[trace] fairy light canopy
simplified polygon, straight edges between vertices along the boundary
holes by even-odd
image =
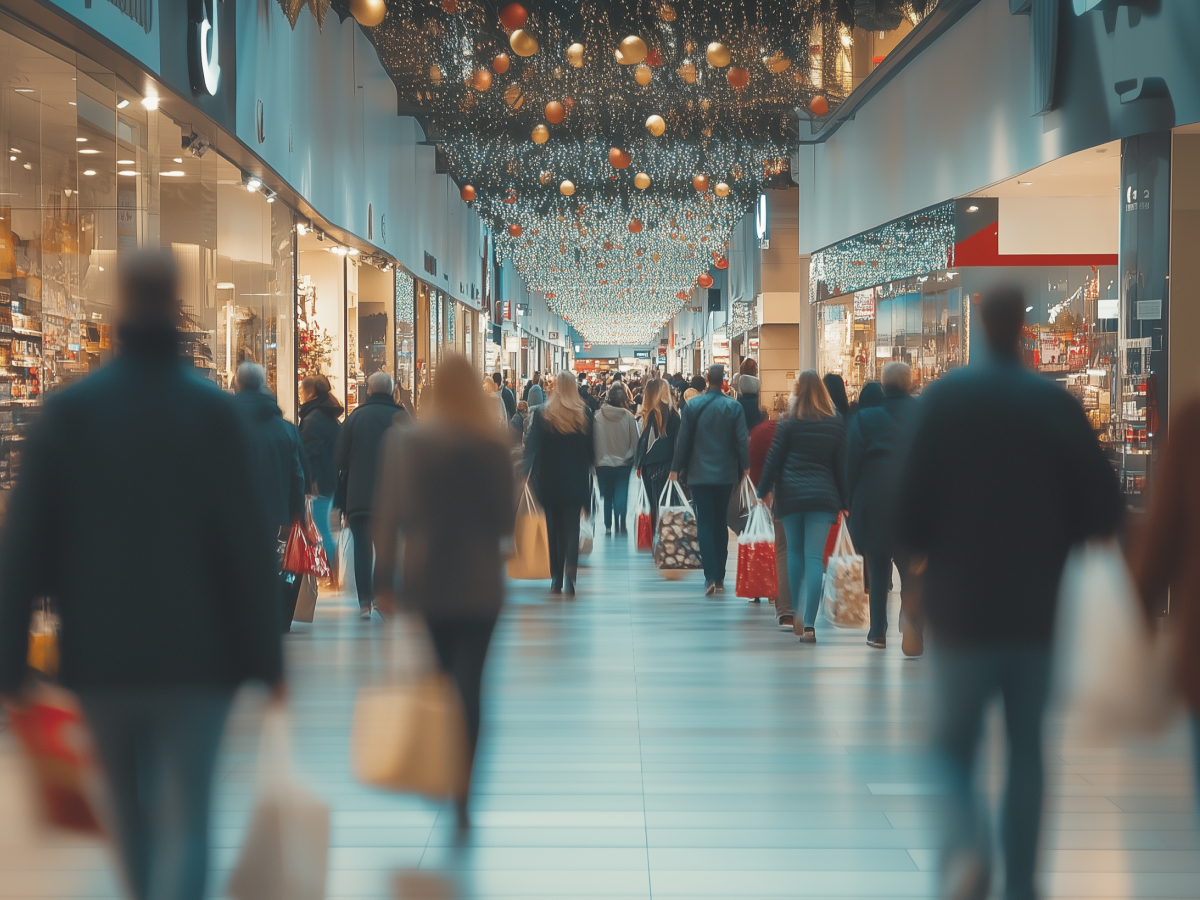
[[[680,308],[709,268],[722,260],[731,231],[764,189],[789,180],[788,161],[799,116],[819,118],[837,107],[850,88],[846,55],[860,0],[568,0],[388,0],[383,22],[367,30],[398,89],[402,111],[422,117],[428,137],[439,144],[464,198],[492,228],[499,252],[514,264],[530,289],[544,291],[551,306],[589,341],[629,344],[645,340]],[[922,16],[937,0],[873,0],[858,18],[872,28]]]

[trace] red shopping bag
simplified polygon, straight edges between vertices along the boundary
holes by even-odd
[[[312,575],[316,577],[329,577],[331,573],[326,552],[311,513],[311,500],[306,500],[306,507],[303,519],[294,523],[291,528],[285,548],[282,567],[282,571],[300,575]]]
[[[293,523],[285,546],[282,569],[285,572],[301,575],[305,574],[309,564],[310,555],[310,548],[304,526],[302,522],[298,521]]]
[[[774,528],[770,512],[761,503],[751,509],[745,529],[738,541],[738,554],[735,590],[736,596],[747,599],[776,597],[778,590]]]
[[[833,554],[841,528],[846,519],[846,511],[839,512],[838,517],[830,527],[824,547],[822,564],[824,569],[828,566],[829,558]]]
[[[97,778],[89,733],[74,696],[58,688],[47,688],[39,691],[35,698],[25,705],[6,707],[8,719],[33,769],[42,813],[47,822],[55,827],[99,835],[103,830],[93,808],[92,799],[97,791]]]
[[[636,548],[640,551],[649,551],[653,549],[653,528],[650,509],[650,501],[643,481],[639,477],[637,492],[636,535]]]

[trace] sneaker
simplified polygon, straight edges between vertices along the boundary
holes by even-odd
[[[372,608],[367,607],[365,608],[360,608],[359,617],[360,620],[368,620],[372,618]]]
[[[719,581],[715,583],[716,593],[723,594],[725,591],[723,581]]]
[[[868,637],[866,641],[867,645],[873,648],[880,649],[886,649],[886,640],[882,638],[878,639],[872,639]]]
[[[800,635],[800,641],[804,643],[816,643],[815,629],[812,627],[805,627]]]
[[[761,604],[761,598],[755,597],[756,598],[751,598],[746,602],[753,604]]]
[[[707,582],[705,590],[705,596],[713,596],[717,590],[717,586],[715,582]]]
[[[783,614],[778,617],[778,626],[781,630],[790,631],[794,631],[794,616],[790,614]]]

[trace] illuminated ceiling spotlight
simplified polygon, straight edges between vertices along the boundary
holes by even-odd
[[[251,174],[243,174],[242,181],[243,186],[250,192],[258,192],[263,186],[263,182],[259,176]]]

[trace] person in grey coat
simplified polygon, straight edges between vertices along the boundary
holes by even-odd
[[[595,471],[602,498],[606,535],[615,529],[618,534],[627,533],[626,521],[629,477],[638,446],[639,433],[636,419],[627,407],[627,394],[624,385],[616,384],[609,391],[605,403],[594,416]]]
[[[723,592],[728,550],[728,538],[726,521],[730,497],[743,472],[749,469],[749,438],[745,415],[740,404],[721,393],[725,374],[723,365],[712,365],[707,372],[707,392],[687,402],[684,407],[670,476],[671,480],[684,480],[690,488],[697,519],[698,539],[705,577],[707,595]]]

